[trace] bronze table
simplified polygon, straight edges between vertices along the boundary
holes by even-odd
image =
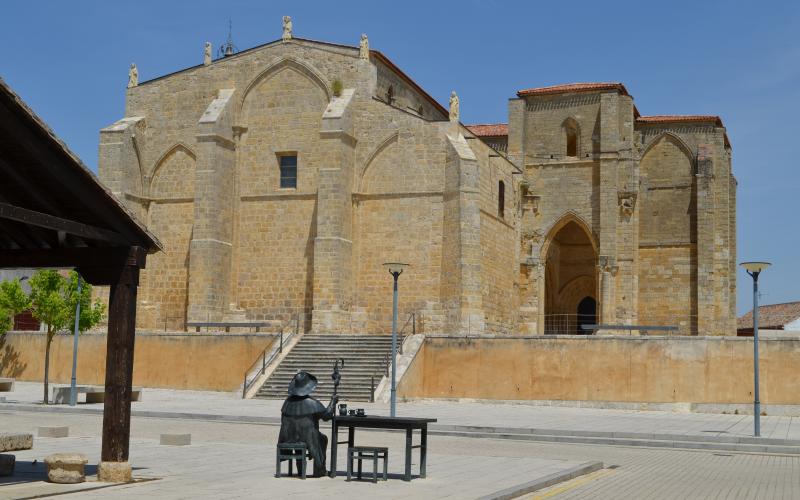
[[[376,429],[397,429],[406,431],[405,456],[405,466],[404,481],[411,481],[411,454],[413,448],[420,448],[420,477],[426,478],[427,432],[428,424],[438,421],[433,418],[415,418],[380,416],[336,416],[332,421],[331,446],[330,477],[336,477],[337,452],[338,444],[346,444],[351,448],[354,444],[355,428]],[[338,441],[339,427],[348,427],[348,441]],[[421,439],[419,445],[412,445],[413,430],[420,430]]]

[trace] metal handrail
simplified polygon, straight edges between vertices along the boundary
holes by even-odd
[[[299,314],[296,314],[294,318],[289,319],[286,323],[282,324],[279,333],[279,341],[277,349],[271,345],[263,351],[259,357],[255,361],[244,373],[244,377],[242,397],[244,400],[248,391],[259,378],[262,375],[266,372],[266,369],[283,351],[284,346],[289,343],[295,334],[299,332]],[[284,340],[284,332],[287,326],[293,322],[295,323],[294,331],[289,332],[288,336]],[[251,380],[248,383],[248,374],[256,367],[261,360],[261,366]],[[272,351],[268,359],[267,353],[268,349]]]
[[[411,335],[416,335],[416,311],[409,312],[409,314],[403,326],[398,333],[399,348],[398,351],[401,356],[403,353],[403,347],[405,336],[406,338],[405,330],[408,325],[409,321],[411,321],[412,329]]]

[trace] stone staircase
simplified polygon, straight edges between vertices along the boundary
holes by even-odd
[[[338,391],[340,402],[361,401],[369,401],[371,396],[371,377],[373,377],[376,388],[385,372],[386,357],[391,351],[391,335],[368,335],[306,334],[299,341],[260,388],[255,397],[270,399],[284,399],[287,395],[288,384],[298,370],[305,370],[316,376],[319,382],[313,396],[326,404],[333,391],[332,371],[336,358],[343,358],[345,362]]]

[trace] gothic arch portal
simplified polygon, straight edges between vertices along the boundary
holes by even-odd
[[[551,227],[542,248],[542,256],[545,263],[544,317],[545,334],[576,334],[580,323],[581,303],[588,298],[594,301],[596,308],[598,301],[598,279],[596,269],[598,258],[596,240],[588,226],[584,221],[574,214],[568,213]]]

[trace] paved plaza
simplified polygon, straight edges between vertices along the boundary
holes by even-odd
[[[33,432],[40,426],[70,426],[69,438],[34,438],[34,449],[17,453],[17,475],[0,482],[0,498],[25,498],[72,492],[78,498],[318,498],[328,495],[356,498],[489,498],[507,490],[521,492],[557,477],[554,485],[528,494],[523,498],[800,498],[800,455],[722,451],[714,449],[662,449],[640,442],[638,446],[622,446],[596,439],[593,444],[520,439],[503,432],[509,429],[542,429],[565,436],[578,436],[596,426],[602,432],[633,435],[675,433],[697,437],[698,448],[718,440],[748,437],[753,420],[748,416],[568,408],[514,404],[428,401],[399,404],[399,415],[439,418],[429,437],[428,478],[401,481],[403,434],[395,432],[358,432],[355,443],[390,447],[389,481],[376,484],[346,482],[341,472],[337,479],[274,479],[274,456],[280,401],[243,400],[230,393],[145,389],[142,401],[133,403],[130,457],[137,483],[111,486],[90,480],[80,485],[54,485],[44,481],[43,457],[55,452],[78,452],[88,455],[91,475],[99,459],[103,409],[101,404],[44,407],[38,403],[42,384],[20,383],[0,406],[0,432]],[[763,417],[762,424],[769,439],[797,439],[799,423],[792,417]],[[161,433],[192,433],[192,445],[183,447],[159,445]],[[357,404],[373,414],[388,414],[386,404]],[[344,470],[344,450],[340,447],[340,470]],[[480,426],[481,432],[465,430],[469,426]]]
[[[398,415],[413,417],[433,417],[439,420],[430,429],[445,431],[454,430],[535,431],[541,434],[551,431],[556,435],[585,434],[598,436],[609,435],[641,438],[665,436],[679,437],[693,440],[709,438],[719,441],[747,440],[753,436],[753,417],[749,415],[564,407],[517,403],[421,400],[399,403]],[[141,401],[132,403],[133,415],[157,417],[180,417],[214,420],[224,419],[257,423],[279,423],[281,400],[241,399],[240,393],[157,389],[146,388]],[[0,407],[49,411],[102,412],[102,404],[79,404],[75,409],[63,405],[41,406],[42,383],[17,382],[15,393],[5,393],[5,403],[0,403]],[[762,416],[761,421],[761,436],[778,444],[800,444],[800,417],[786,416]],[[356,403],[349,406],[365,408],[368,414],[389,415],[389,405],[384,403]]]

